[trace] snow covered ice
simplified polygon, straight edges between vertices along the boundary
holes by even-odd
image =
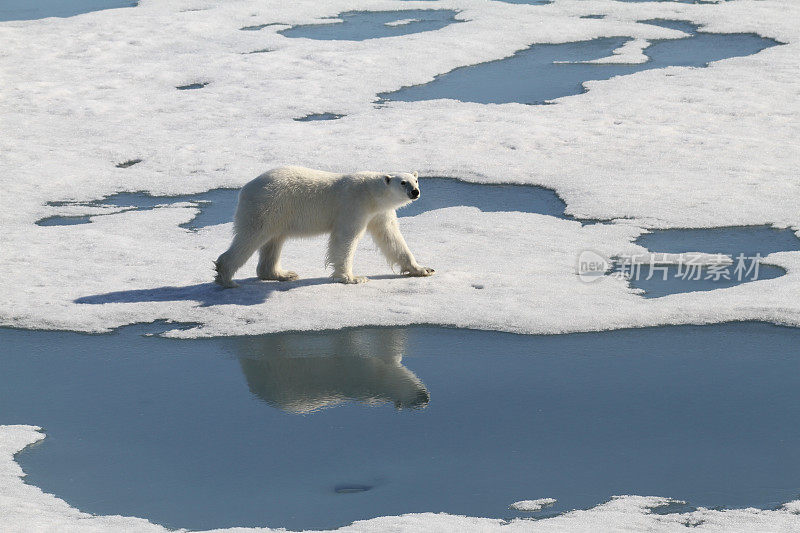
[[[552,498],[541,498],[543,499],[531,500],[524,500],[515,502],[510,505],[510,508],[523,511],[534,512],[539,511],[546,507],[556,503],[556,500]]]
[[[648,302],[613,280],[587,290],[574,275],[572,261],[587,246],[611,256],[631,251],[631,241],[647,227],[700,227],[759,224],[797,229],[796,122],[796,3],[749,1],[712,4],[560,2],[544,5],[440,1],[436,8],[457,9],[460,22],[435,31],[355,42],[283,38],[278,31],[288,25],[313,23],[362,6],[350,1],[267,7],[246,2],[197,5],[191,2],[144,2],[136,8],[102,11],[71,18],[3,23],[0,33],[6,48],[0,63],[8,85],[2,102],[5,193],[2,197],[5,257],[0,321],[8,326],[61,328],[98,332],[134,322],[162,319],[199,324],[184,335],[212,335],[381,324],[435,323],[529,333],[543,333],[662,324],[758,319],[798,325],[800,314],[792,288],[797,286],[797,253],[775,253],[766,260],[789,271],[780,278],[702,294],[681,294]],[[287,162],[340,171],[364,168],[417,169],[424,176],[449,176],[473,181],[531,183],[553,188],[567,203],[567,213],[584,218],[617,219],[620,223],[598,227],[532,214],[478,213],[464,207],[441,210],[404,220],[402,230],[420,258],[438,270],[437,280],[378,279],[347,294],[353,310],[332,314],[340,287],[324,284],[303,285],[276,293],[255,282],[241,290],[264,294],[264,306],[238,306],[234,295],[216,296],[209,284],[207,297],[224,299],[229,305],[202,307],[191,301],[85,306],[76,299],[117,291],[208,283],[211,262],[225,245],[231,226],[220,224],[192,234],[177,226],[192,217],[193,206],[116,214],[74,227],[37,227],[32,222],[55,213],[46,202],[95,199],[115,192],[143,190],[155,194],[193,193],[221,186],[238,187],[264,170]],[[506,57],[534,42],[552,43],[619,35],[645,40],[681,36],[677,31],[635,21],[664,18],[693,20],[709,32],[753,32],[786,43],[749,56],[712,63],[708,68],[664,68],[587,84],[588,93],[560,99],[553,106],[484,105],[445,100],[374,105],[376,94],[427,81],[458,66]],[[305,278],[325,277],[318,243],[289,242],[285,259]],[[357,261],[366,275],[392,273],[365,241]],[[347,115],[334,121],[296,122],[293,118],[321,112]],[[462,258],[477,247],[489,251],[467,266]],[[509,301],[499,316],[486,302]],[[202,89],[179,91],[174,87],[208,82]],[[581,14],[607,14],[606,20],[580,19]],[[259,31],[239,31],[240,27],[271,23]],[[398,6],[386,1],[368,7],[387,10]],[[135,158],[143,161],[125,169],[115,165]],[[306,314],[310,302],[323,302],[323,308]],[[429,305],[414,305],[422,293]],[[274,52],[242,54],[267,47]],[[288,307],[299,314],[274,313]]]
[[[645,299],[619,278],[586,285],[575,274],[575,257],[588,248],[609,257],[647,251],[633,242],[648,229],[768,225],[800,233],[799,114],[800,4],[792,0],[738,0],[710,3],[555,0],[550,4],[448,0],[427,3],[386,0],[328,0],[305,3],[191,0],[141,0],[138,6],[60,18],[0,22],[0,154],[0,227],[0,324],[11,327],[101,332],[129,324],[159,320],[195,325],[167,333],[187,338],[376,325],[432,324],[523,333],[556,333],[676,324],[758,320],[800,327],[800,251],[773,252],[763,261],[786,270],[786,275],[727,288]],[[485,212],[473,207],[448,207],[401,219],[401,229],[419,261],[438,270],[434,279],[396,278],[368,240],[359,247],[356,273],[375,277],[362,287],[328,284],[319,240],[288,242],[283,261],[304,279],[285,286],[246,280],[238,291],[222,291],[212,285],[212,260],[228,245],[230,222],[190,231],[182,227],[198,210],[190,203],[134,212],[96,204],[91,211],[47,202],[87,202],[120,192],[179,195],[240,186],[265,170],[288,163],[336,171],[399,169],[420,171],[423,203],[426,176],[445,176],[474,182],[542,185],[557,192],[574,218],[610,221],[593,225],[537,213]],[[642,61],[648,42],[682,37],[680,30],[640,22],[654,19],[687,20],[713,33],[751,33],[783,43],[755,54],[711,63],[707,68],[666,67],[584,84],[587,93],[555,99],[554,105],[482,104],[443,99],[414,102],[378,102],[378,95],[429,82],[452,69],[509,57],[535,43],[554,44],[614,37],[632,39],[602,62]],[[706,530],[797,530],[800,526],[796,502],[774,511],[746,509],[655,514],[649,510],[667,500],[626,495],[590,509],[530,523],[429,514],[379,518],[350,525],[349,530],[430,529],[587,531],[600,521],[613,529],[682,531],[688,520]],[[2,515],[21,529],[162,530],[140,519],[87,515],[23,482],[12,455],[43,436],[29,425],[2,428]],[[432,31],[414,31],[417,22],[383,27],[410,33],[356,41],[286,37],[290,27],[333,23],[342,12],[449,9],[457,21]],[[99,214],[90,224],[43,226],[35,222],[48,216]],[[85,300],[113,293],[146,295],[129,301],[87,304]],[[337,120],[294,120],[322,114]],[[240,273],[252,276],[256,265],[251,261]]]

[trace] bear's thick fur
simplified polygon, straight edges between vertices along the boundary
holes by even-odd
[[[228,250],[216,260],[216,282],[224,287],[237,287],[232,277],[257,249],[260,255],[256,274],[260,279],[285,281],[298,279],[297,273],[282,269],[280,263],[281,248],[286,238],[330,234],[327,261],[334,266],[333,278],[343,283],[361,283],[368,279],[352,274],[353,257],[358,242],[366,229],[390,263],[399,265],[401,272],[414,276],[431,276],[435,270],[418,265],[400,232],[395,211],[420,196],[417,173],[358,172],[351,174],[341,174],[293,166],[268,171],[245,185],[240,192],[234,218],[234,238]]]

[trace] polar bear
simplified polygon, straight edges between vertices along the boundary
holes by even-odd
[[[418,265],[400,232],[395,210],[419,198],[418,173],[386,173],[365,171],[351,174],[340,174],[294,166],[287,166],[268,171],[246,184],[240,191],[234,218],[234,238],[228,250],[216,260],[216,282],[227,289],[238,285],[231,278],[257,249],[260,255],[257,270],[259,279],[285,281],[298,279],[298,273],[281,269],[280,256],[283,243],[287,237],[305,237],[330,233],[326,263],[334,265],[333,279],[349,284],[366,282],[367,278],[353,275],[352,264],[357,243],[367,229],[389,263],[399,265],[401,272],[414,276],[431,276],[435,270]]]

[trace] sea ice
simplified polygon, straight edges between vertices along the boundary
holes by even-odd
[[[754,319],[799,325],[798,252],[775,252],[765,260],[788,271],[784,276],[719,290],[672,295],[647,302],[621,281],[607,280],[587,287],[575,274],[575,259],[587,248],[611,256],[645,251],[631,242],[648,228],[768,224],[798,232],[800,184],[796,178],[798,27],[799,5],[788,0],[742,1],[705,5],[564,0],[537,6],[470,0],[441,0],[436,7],[457,10],[460,22],[437,30],[364,41],[332,41],[285,38],[278,31],[358,9],[391,10],[397,4],[332,1],[266,7],[244,0],[211,6],[187,0],[145,1],[135,8],[101,11],[70,18],[0,23],[0,68],[8,81],[0,105],[6,132],[0,139],[4,193],[0,199],[4,253],[0,325],[102,332],[124,324],[161,319],[199,324],[175,335],[253,334],[286,329],[314,329],[376,324],[433,323],[525,333],[549,333],[675,323],[696,323]],[[289,242],[285,260],[307,280],[284,285],[247,281],[239,291],[220,293],[210,284],[212,260],[226,247],[231,226],[224,224],[190,232],[182,228],[197,210],[189,205],[95,217],[93,224],[38,226],[34,222],[55,213],[49,202],[92,200],[125,190],[178,195],[241,185],[264,170],[287,162],[343,171],[368,168],[420,170],[425,203],[425,176],[450,176],[474,182],[539,184],[554,189],[566,203],[568,215],[617,221],[597,227],[530,213],[487,213],[457,206],[402,219],[403,230],[418,256],[438,270],[431,279],[383,278],[347,291],[326,282],[321,240]],[[503,58],[534,43],[556,43],[619,36],[647,42],[681,37],[681,31],[638,21],[679,18],[701,25],[702,32],[753,32],[785,43],[754,55],[715,62],[705,69],[669,67],[587,84],[590,91],[546,106],[482,105],[448,100],[373,104],[377,94],[420,83],[458,67]],[[363,243],[356,263],[363,274],[375,276],[392,273],[368,241]],[[195,298],[142,300],[137,293],[183,287]],[[348,115],[336,120],[300,122],[293,119],[325,111]],[[131,299],[92,305],[78,303],[110,293],[131,295]],[[201,81],[209,84],[198,90],[175,90]],[[136,159],[142,161],[124,169],[115,165]],[[602,21],[579,18],[602,12]],[[264,24],[260,32],[238,30]],[[266,55],[243,52],[271,49]]]
[[[537,512],[548,506],[552,506],[557,500],[550,498],[541,498],[543,499],[529,500],[523,500],[512,503],[509,507],[515,510],[530,512]]]

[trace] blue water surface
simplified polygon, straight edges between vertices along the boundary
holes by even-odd
[[[416,10],[379,11],[352,11],[340,13],[333,22],[321,24],[300,25],[277,31],[282,35],[293,38],[303,38],[325,40],[341,40],[358,41],[370,39],[390,37],[422,32],[438,30],[453,23],[463,22],[455,18],[457,11],[444,9],[418,9]],[[400,24],[394,24],[399,21],[410,21]]]
[[[39,424],[48,438],[17,456],[30,482],[87,512],[141,516],[171,527],[200,529],[238,525],[328,529],[373,516],[429,511],[506,518],[526,515],[506,508],[519,499],[553,497],[559,501],[548,513],[593,506],[616,494],[659,495],[687,499],[691,506],[772,508],[800,493],[800,380],[800,330],[756,323],[738,323],[710,326],[682,326],[554,336],[530,336],[428,327],[354,329],[339,331],[193,340],[179,340],[140,336],[158,326],[136,326],[108,335],[0,329],[0,385],[1,423]]]
[[[344,115],[326,112],[324,113],[320,113],[310,114],[302,117],[296,118],[293,120],[304,122],[308,121],[329,120],[336,120],[343,117]]]
[[[706,33],[698,31],[698,25],[685,21],[649,20],[643,22],[682,30],[689,34],[685,38],[653,41],[643,52],[650,58],[646,63],[630,64],[599,64],[586,62],[609,56],[632,38],[626,37],[611,37],[559,44],[536,44],[507,58],[459,68],[438,76],[429,83],[405,87],[393,92],[378,94],[380,101],[416,101],[446,98],[488,104],[512,103],[543,104],[560,97],[585,93],[583,82],[591,80],[603,80],[644,70],[676,66],[705,67],[711,62],[729,58],[750,55],[780,43],[775,40],[748,33],[734,34]]]
[[[639,268],[628,268],[626,273],[631,276],[630,285],[645,291],[644,297],[658,297],[682,292],[705,291],[726,288],[753,281],[771,279],[784,275],[786,271],[780,267],[764,263],[760,259],[774,252],[800,250],[800,240],[791,229],[783,229],[766,226],[742,226],[705,229],[671,229],[654,231],[641,236],[635,241],[652,252],[685,254],[695,252],[728,255],[734,260],[729,266],[716,270],[707,268],[690,267],[688,261],[684,265],[656,266],[644,265]]]
[[[775,252],[800,250],[800,240],[791,229],[762,226],[734,226],[722,228],[715,228],[711,231],[701,228],[687,228],[658,230],[643,234],[635,242],[655,252],[678,253],[698,251],[715,254],[737,255],[741,253],[747,256],[766,256]]]
[[[94,11],[125,7],[134,7],[139,3],[135,0],[1,0],[0,5],[0,21],[19,20],[30,20],[51,17],[68,17]]]

